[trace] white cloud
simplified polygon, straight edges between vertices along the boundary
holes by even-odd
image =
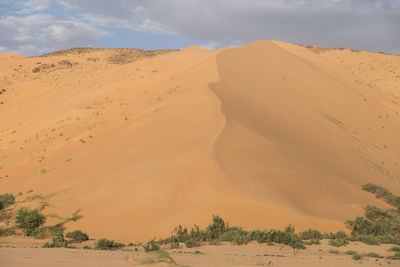
[[[258,39],[273,39],[296,43],[320,45],[331,47],[337,46],[378,51],[397,51],[400,40],[400,0],[150,0],[57,0],[14,0],[21,9],[16,14],[0,15],[0,45],[14,51],[20,51],[22,46],[31,45],[39,51],[69,47],[77,45],[89,45],[98,41],[106,34],[103,29],[122,28],[154,34],[169,34],[196,44],[203,44],[209,48],[217,48],[249,42]],[[50,11],[54,3],[64,7],[65,17],[56,16]],[[10,0],[0,0],[0,4],[10,3]],[[17,47],[10,46],[10,42]]]

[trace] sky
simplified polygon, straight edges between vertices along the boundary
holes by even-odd
[[[30,56],[75,47],[115,47],[153,49],[184,48],[191,45],[200,45],[209,49],[215,49],[243,44],[258,40],[277,40],[291,43],[317,45],[327,47],[341,47],[387,53],[400,54],[400,0],[57,0],[0,0],[0,52],[10,52]]]

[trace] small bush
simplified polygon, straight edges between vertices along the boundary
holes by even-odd
[[[62,232],[63,231],[58,231],[58,233],[56,233],[56,234],[53,238],[53,243],[52,243],[54,247],[67,247],[68,245],[69,244],[65,241],[64,236]]]
[[[0,195],[0,210],[1,210],[8,207],[9,206],[13,205],[15,202],[15,198],[12,194],[8,193],[5,193]]]
[[[14,229],[12,228],[6,228],[0,227],[0,237],[8,236],[13,235],[17,234],[16,233]]]
[[[111,250],[118,249],[125,246],[124,244],[120,243],[114,242],[114,240],[110,240],[103,238],[101,239],[100,239],[95,243],[95,247],[96,249],[105,250]]]
[[[134,246],[134,245],[131,241],[128,245],[128,247],[130,247]]]
[[[200,242],[197,241],[193,239],[189,239],[184,242],[184,243],[187,248],[191,248],[200,246]]]
[[[362,255],[356,252],[357,253],[352,254],[352,259],[354,260],[358,260],[362,259]]]
[[[348,245],[350,243],[345,239],[330,239],[328,243],[331,246],[339,247]]]
[[[394,247],[391,247],[388,251],[396,252],[400,253],[400,247],[392,246]]]
[[[39,67],[35,67],[32,71],[33,73],[37,73],[40,72],[40,68]]]
[[[318,239],[312,239],[308,240],[302,242],[306,245],[318,245],[320,244],[320,240]]]
[[[89,238],[87,234],[82,232],[81,230],[75,230],[77,231],[70,232],[66,234],[66,237],[69,238],[73,239],[75,241],[87,241]]]
[[[383,257],[379,255],[380,254],[374,252],[370,252],[370,253],[365,254],[365,256],[373,258],[383,258]]]
[[[160,247],[154,239],[147,242],[147,244],[143,246],[144,248],[146,253],[153,251],[156,251],[160,250]]]
[[[350,255],[358,254],[357,253],[357,252],[353,250],[349,250],[345,252],[345,254]]]
[[[310,228],[310,229],[307,230],[300,233],[299,235],[302,240],[318,240],[322,239],[322,235],[318,230],[314,230]]]
[[[331,250],[333,249],[329,250],[329,253],[334,254],[339,254],[339,251],[337,250]]]
[[[38,228],[45,223],[46,219],[46,217],[37,210],[36,209],[30,210],[26,208],[19,208],[21,209],[17,210],[15,218],[15,222],[19,227],[23,229],[23,234],[27,236],[29,236]]]

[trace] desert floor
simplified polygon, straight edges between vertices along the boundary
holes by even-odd
[[[298,250],[295,255],[292,248],[278,245],[268,246],[255,243],[239,246],[226,243],[222,243],[215,245],[207,245],[189,249],[184,247],[176,249],[165,249],[177,264],[166,261],[162,262],[157,262],[158,257],[156,252],[146,253],[138,246],[138,251],[134,251],[134,247],[128,247],[122,250],[113,251],[93,250],[82,249],[83,244],[77,245],[78,249],[54,248],[39,248],[43,242],[35,240],[22,240],[18,241],[14,238],[7,239],[0,239],[0,266],[77,266],[198,266],[312,266],[378,266],[400,266],[400,262],[396,260],[380,259],[365,257],[357,261],[353,260],[350,256],[344,253],[350,249],[361,253],[375,252],[384,257],[394,254],[386,251],[391,245],[372,246],[354,242],[344,247],[336,248],[329,246],[325,240],[319,245],[308,246],[306,250]],[[335,249],[337,253],[329,252]],[[149,263],[149,259],[156,260]]]

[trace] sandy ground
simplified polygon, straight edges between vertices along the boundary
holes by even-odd
[[[273,41],[258,41],[241,47],[210,51],[197,47],[167,53],[139,54],[122,50],[74,50],[41,57],[31,58],[10,54],[0,54],[0,90],[5,89],[0,95],[0,193],[9,192],[18,195],[17,204],[8,211],[11,217],[14,209],[22,206],[41,207],[48,218],[47,225],[52,225],[78,211],[84,218],[65,224],[66,231],[80,229],[94,238],[105,237],[126,243],[147,240],[155,236],[166,236],[177,224],[206,226],[213,214],[219,214],[233,225],[240,225],[247,229],[282,228],[288,224],[295,224],[298,231],[312,226],[322,231],[344,230],[344,220],[362,214],[364,205],[373,204],[384,207],[384,203],[359,188],[363,183],[372,182],[388,188],[395,193],[400,194],[400,125],[400,57],[345,49],[327,49],[299,46]]]
[[[190,249],[180,248],[167,251],[176,263],[181,266],[305,266],[400,266],[399,261],[382,258],[377,259],[365,257],[358,261],[353,260],[350,256],[344,253],[349,250],[354,250],[360,253],[374,252],[384,257],[392,254],[385,251],[391,246],[370,246],[359,243],[353,243],[345,247],[335,248],[328,246],[324,240],[321,245],[309,247],[294,254],[292,249],[288,247],[262,245],[255,243],[239,246],[223,243],[216,245],[209,245]],[[0,265],[12,267],[17,266],[128,266],[177,266],[166,262],[149,264],[144,264],[147,259],[157,259],[157,253],[145,253],[141,247],[136,253],[133,247],[127,248],[123,251],[109,251],[74,249],[51,249],[28,247],[18,246],[13,248],[4,246],[0,248]],[[329,252],[335,249],[335,253]]]

